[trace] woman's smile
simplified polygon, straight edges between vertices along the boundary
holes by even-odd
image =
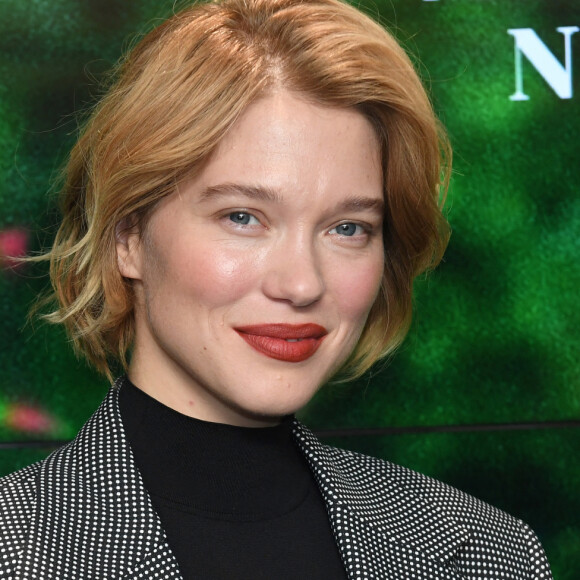
[[[244,340],[252,347],[259,352],[274,359],[294,363],[305,361],[315,354],[328,332],[325,328],[317,324],[311,323],[295,325],[281,324],[267,324],[239,327],[235,329]]]
[[[381,285],[384,261],[382,233],[383,187],[379,145],[372,124],[358,111],[317,106],[285,90],[256,100],[237,121],[196,176],[184,182],[154,210],[143,233],[130,235],[118,246],[121,274],[133,280],[136,299],[136,339],[129,376],[138,385],[157,385],[156,399],[182,412],[210,421],[251,425],[271,424],[306,405],[317,389],[336,372],[355,347]]]

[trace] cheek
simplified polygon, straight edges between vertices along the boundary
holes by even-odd
[[[382,280],[384,269],[382,259],[365,265],[361,264],[347,271],[343,271],[341,275],[334,275],[333,282],[334,294],[341,311],[343,320],[350,320],[353,324],[364,325],[369,312],[378,294]]]
[[[182,292],[185,298],[195,298],[199,305],[218,305],[227,303],[245,294],[254,286],[257,269],[250,253],[232,251],[214,244],[200,245],[198,240],[196,245],[191,245],[184,250],[174,250],[171,255],[166,261],[165,271],[160,273],[169,293]]]

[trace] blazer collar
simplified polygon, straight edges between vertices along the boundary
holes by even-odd
[[[442,510],[412,489],[407,489],[395,480],[396,472],[404,469],[383,461],[323,445],[305,426],[296,421],[294,427],[295,437],[310,465],[328,509],[331,525],[350,580],[366,578],[413,578],[417,580],[438,579],[456,580],[462,578],[455,565],[455,558],[459,550],[471,538],[468,530],[444,514]]]
[[[121,578],[126,579],[152,577],[152,570],[163,570],[165,579],[181,579],[175,559],[167,544],[164,532],[144,487],[125,436],[118,407],[117,395],[122,379],[116,382],[99,408],[82,429],[73,442],[53,453],[42,465],[39,478],[36,508],[20,574],[17,579],[57,578],[64,580],[77,580],[81,578]]]
[[[117,394],[122,382],[118,379],[99,408],[70,444],[56,451],[42,463],[38,482],[36,506],[21,567],[15,576],[15,580],[31,580],[43,577],[70,580],[81,578],[115,578],[130,580],[152,576],[153,571],[165,580],[181,580],[176,562],[142,481],[125,436],[118,405]],[[453,568],[454,555],[469,536],[468,532],[420,496],[390,481],[384,462],[338,450],[321,444],[308,429],[296,421],[294,425],[294,435],[314,474],[327,507],[332,528],[349,578],[400,578],[455,580],[462,578]]]

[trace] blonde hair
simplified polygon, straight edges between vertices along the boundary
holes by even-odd
[[[70,155],[62,195],[63,220],[51,250],[44,256],[50,259],[50,276],[59,307],[45,318],[65,325],[74,345],[98,370],[111,377],[110,363],[117,359],[124,367],[134,336],[134,298],[131,283],[119,274],[116,255],[116,228],[130,220],[142,231],[159,201],[174,191],[176,183],[198,170],[245,108],[275,85],[293,90],[324,106],[356,108],[372,122],[381,141],[385,199],[385,272],[382,287],[356,349],[343,369],[350,377],[360,376],[378,359],[390,353],[403,339],[411,320],[413,278],[440,261],[448,239],[448,228],[439,206],[450,169],[442,164],[450,150],[420,81],[407,55],[388,32],[362,13],[338,0],[220,0],[188,7],[145,36],[119,66],[113,85],[95,108]]]

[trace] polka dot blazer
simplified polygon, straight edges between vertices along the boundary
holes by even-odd
[[[179,579],[181,575],[137,470],[125,437],[117,402],[118,382],[74,441],[53,453],[46,459],[0,480],[0,580]],[[390,463],[322,445],[308,429],[296,421],[295,437],[313,471],[327,506],[330,521],[348,577],[353,579],[434,580],[467,580],[550,579],[551,575],[542,548],[531,530],[520,521],[463,493],[434,480]]]

